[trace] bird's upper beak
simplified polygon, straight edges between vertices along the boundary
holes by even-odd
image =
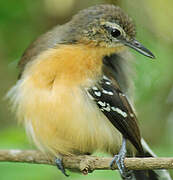
[[[140,53],[146,56],[151,58],[155,58],[155,57],[152,53],[151,51],[150,51],[146,48],[140,43],[136,40],[134,39],[135,40],[125,41],[124,40],[123,44],[134,49]]]

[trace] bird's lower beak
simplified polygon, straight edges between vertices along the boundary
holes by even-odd
[[[125,41],[124,44],[125,45],[134,49],[140,53],[146,56],[151,58],[155,58],[155,57],[152,53],[151,51],[150,51],[146,48],[140,43],[136,40],[133,40],[129,41]]]

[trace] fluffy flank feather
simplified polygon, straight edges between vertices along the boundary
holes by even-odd
[[[16,109],[18,120],[24,122],[32,137],[36,145],[42,150],[48,151],[57,156],[57,154],[63,154],[67,155],[90,152],[91,153],[98,150],[113,153],[118,152],[121,144],[121,134],[112,125],[100,111],[94,103],[88,99],[85,88],[95,83],[91,80],[93,76],[98,77],[101,72],[103,62],[96,59],[103,55],[98,56],[98,51],[102,51],[104,55],[103,49],[97,49],[89,51],[90,47],[87,47],[87,53],[85,53],[86,48],[79,46],[73,48],[69,47],[62,49],[53,49],[39,56],[32,62],[27,65],[27,69],[23,74],[22,78],[18,82],[11,90],[8,95],[13,103],[13,109]],[[78,51],[78,56],[77,57],[73,50]],[[77,86],[80,82],[81,86]],[[77,62],[81,65],[76,65]]]

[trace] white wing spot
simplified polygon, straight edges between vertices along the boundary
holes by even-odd
[[[109,92],[109,95],[114,95],[114,93],[113,92]]]
[[[125,94],[121,93],[119,93],[119,95],[125,97]]]
[[[101,92],[100,91],[96,91],[94,92],[96,96],[100,97],[101,96]]]
[[[105,105],[106,107],[106,103],[101,101],[98,101],[98,105],[99,104],[104,107]]]
[[[114,95],[113,92],[104,90],[102,92],[109,95]]]
[[[99,89],[95,86],[93,86],[92,88],[93,90],[97,90]]]
[[[104,74],[103,77],[103,79],[107,80],[111,80],[108,78],[107,78]]]
[[[111,85],[111,82],[107,81],[106,80],[105,84],[110,85]]]
[[[129,114],[131,115],[129,116],[134,117],[134,114],[132,113]]]
[[[106,106],[108,107],[104,107],[103,109],[109,112],[111,111],[111,110],[110,106]]]
[[[121,115],[125,118],[127,117],[127,113],[118,108],[112,107],[111,108],[111,109]]]

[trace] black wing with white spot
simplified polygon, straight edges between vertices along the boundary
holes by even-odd
[[[100,81],[95,86],[91,87],[88,91],[92,98],[96,103],[100,109],[104,114],[117,129],[121,132],[123,136],[129,140],[136,148],[138,151],[142,153],[143,151],[141,144],[141,139],[139,129],[137,123],[136,117],[125,95],[121,91],[117,83],[113,80],[104,75]]]

